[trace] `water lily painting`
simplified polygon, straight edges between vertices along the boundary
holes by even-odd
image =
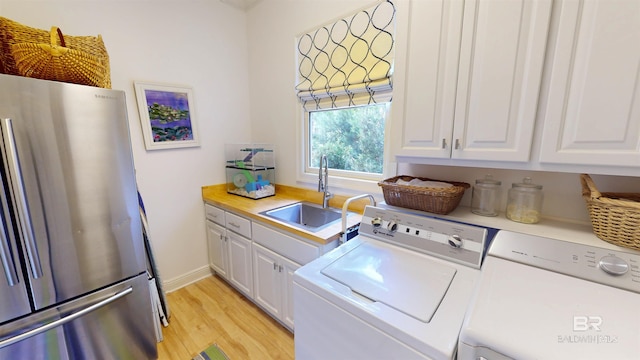
[[[146,149],[151,150],[171,148],[199,146],[199,142],[193,109],[194,105],[192,89],[188,87],[149,83],[137,81],[134,83]]]

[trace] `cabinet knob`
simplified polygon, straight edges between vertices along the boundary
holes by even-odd
[[[456,150],[460,149],[460,141],[459,139],[455,139],[455,148]]]
[[[447,147],[446,139],[444,137],[442,140],[442,149],[446,149]]]

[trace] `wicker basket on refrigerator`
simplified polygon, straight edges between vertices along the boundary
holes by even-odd
[[[111,88],[109,57],[105,45],[101,36],[78,36],[62,35],[58,28],[54,27],[49,31],[30,27],[0,16],[0,72],[5,74],[39,78],[42,79],[77,83],[105,88]],[[53,60],[45,64],[35,56],[42,56],[43,51],[49,53],[49,57]]]

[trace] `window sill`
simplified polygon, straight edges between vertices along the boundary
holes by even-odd
[[[365,193],[373,195],[378,202],[382,197],[382,190],[377,183],[383,179],[381,175],[380,180],[370,180],[350,178],[331,175],[331,170],[329,170],[329,178],[328,182],[330,192],[348,195],[359,195]],[[308,173],[303,173],[298,176],[296,185],[308,188],[313,188],[317,189],[318,183],[318,174]]]

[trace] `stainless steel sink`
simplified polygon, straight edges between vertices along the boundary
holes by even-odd
[[[316,204],[305,202],[300,202],[289,205],[261,212],[260,214],[264,215],[303,229],[311,231],[317,231],[332,224],[340,221],[342,215],[340,210],[329,208],[323,208]]]

